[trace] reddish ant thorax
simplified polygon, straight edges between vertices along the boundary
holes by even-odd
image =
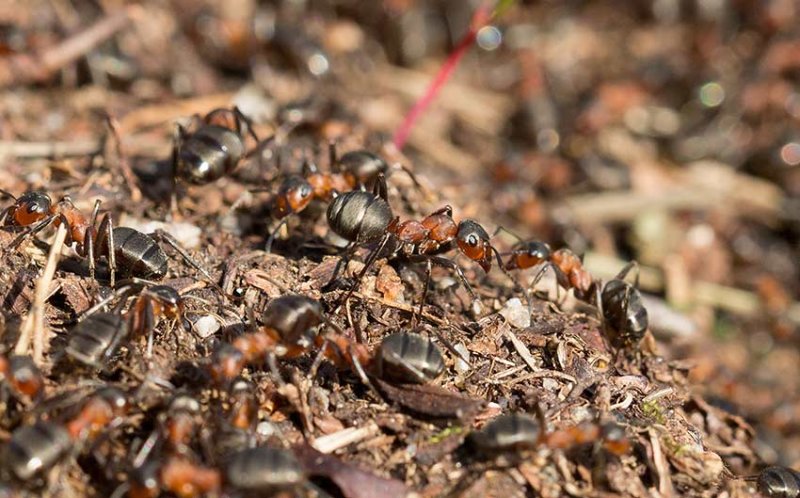
[[[173,457],[166,460],[160,470],[160,476],[163,489],[170,491],[180,498],[192,498],[218,492],[221,488],[222,480],[220,472],[216,469],[195,464],[184,458]]]

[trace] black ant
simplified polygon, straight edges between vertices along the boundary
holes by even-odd
[[[756,476],[743,478],[749,481],[756,481],[758,492],[768,498],[796,498],[800,497],[800,472],[787,467],[777,466],[771,466],[764,469]]]
[[[490,242],[490,237],[483,227],[474,220],[467,219],[456,223],[452,216],[452,208],[446,206],[420,221],[411,220],[403,222],[394,217],[386,198],[386,185],[382,174],[372,193],[361,191],[348,192],[334,199],[327,211],[328,224],[332,231],[350,242],[350,251],[357,247],[377,243],[377,247],[369,254],[362,270],[351,287],[339,303],[345,302],[354,291],[358,283],[388,244],[393,241],[390,259],[401,257],[410,262],[426,262],[427,275],[422,304],[425,298],[433,264],[447,267],[454,271],[475,302],[477,297],[461,269],[454,261],[438,256],[454,249],[477,263],[487,272],[491,269],[493,254],[505,273],[499,253]]]
[[[314,200],[329,202],[334,196],[360,188],[372,188],[381,175],[388,175],[390,167],[381,157],[366,150],[356,150],[345,153],[337,159],[335,143],[331,142],[329,146],[329,162],[332,170],[324,173],[312,162],[304,161],[302,176],[294,175],[287,177],[282,183],[274,200],[274,211],[280,222],[269,236],[265,250],[270,252],[274,240],[282,226],[287,223],[289,215],[300,213]],[[421,186],[411,171],[399,165],[409,176],[416,186]]]
[[[48,421],[38,421],[35,425],[19,427],[11,434],[11,438],[4,449],[4,458],[0,460],[20,481],[27,481],[50,468],[64,457],[73,445],[94,440],[102,433],[119,424],[128,411],[129,405],[126,394],[115,387],[105,387],[96,391],[85,400],[76,414],[70,417],[63,423]]]
[[[630,451],[630,444],[622,427],[612,422],[602,424],[590,422],[547,432],[543,413],[537,408],[537,417],[521,413],[500,415],[484,426],[481,430],[471,433],[468,438],[468,445],[488,455],[502,452],[532,450],[542,446],[552,449],[564,449],[587,443],[601,442],[604,449],[613,455],[622,456]]]
[[[65,196],[55,205],[48,194],[40,191],[26,193],[18,198],[5,191],[0,191],[15,200],[14,204],[5,209],[0,216],[0,222],[7,226],[22,227],[23,231],[8,247],[15,248],[27,237],[34,235],[51,225],[59,226],[63,224],[67,229],[67,244],[74,244],[79,255],[88,259],[90,275],[94,279],[96,263],[102,255],[107,255],[110,272],[110,283],[114,286],[116,273],[123,277],[135,277],[159,280],[166,275],[168,267],[167,255],[153,237],[128,227],[114,227],[109,213],[104,214],[98,226],[97,220],[101,201],[96,201],[91,218],[87,219],[74,205],[69,196]],[[211,281],[207,273],[192,260],[173,237],[165,232],[157,231],[155,237],[168,243],[191,265],[203,273]]]
[[[648,327],[648,314],[638,288],[639,275],[637,262],[630,262],[611,280],[600,289],[600,285],[596,283],[596,301],[611,341],[615,346],[628,347],[638,343],[643,337]],[[634,285],[623,280],[632,269],[636,270]]]
[[[115,355],[122,342],[130,337],[140,337],[148,335],[147,354],[148,358],[152,352],[153,333],[159,319],[165,318],[176,321],[182,316],[184,307],[183,297],[173,288],[165,285],[147,285],[146,281],[134,279],[130,283],[120,288],[113,294],[85,312],[88,316],[72,328],[65,351],[67,356],[81,364],[97,369],[103,369],[111,358]],[[105,306],[108,302],[117,297],[121,298],[112,312],[94,312]],[[122,310],[129,296],[136,291],[140,291],[129,311],[123,315]]]
[[[178,132],[173,147],[172,155],[173,189],[172,195],[173,211],[177,208],[176,192],[178,179],[197,185],[207,184],[232,173],[237,167],[243,158],[258,150],[258,145],[248,152],[246,148],[243,129],[254,139],[257,145],[261,143],[253,128],[251,120],[240,111],[238,107],[213,109],[201,118],[194,116],[200,123],[195,131],[189,132],[178,124]]]

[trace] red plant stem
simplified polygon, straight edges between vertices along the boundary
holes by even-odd
[[[449,78],[468,49],[475,41],[478,32],[491,18],[488,7],[484,4],[476,10],[473,16],[470,28],[449,56],[424,94],[414,105],[394,134],[393,141],[398,150],[402,150],[414,125],[440,91],[443,86]]]

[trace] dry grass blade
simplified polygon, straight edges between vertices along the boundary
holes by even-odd
[[[321,453],[328,454],[357,442],[361,441],[378,433],[379,429],[373,422],[363,427],[359,428],[352,427],[344,429],[335,433],[331,434],[315,439],[310,445]]]
[[[55,271],[67,234],[67,227],[62,223],[58,227],[53,245],[51,247],[46,266],[36,286],[34,302],[22,325],[18,341],[15,347],[15,355],[27,355],[33,340],[33,358],[37,365],[42,365],[45,343],[44,310],[45,304]]]

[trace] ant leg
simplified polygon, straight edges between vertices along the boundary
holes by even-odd
[[[238,107],[234,105],[233,110],[234,115],[237,119],[237,127],[239,127],[239,121],[244,122],[247,128],[248,133],[257,143],[261,141],[256,134],[254,130],[253,124],[250,118],[245,115]],[[237,129],[238,132],[241,136],[241,130]]]
[[[283,226],[287,224],[289,215],[282,218],[276,228],[271,232],[269,237],[265,246],[265,252],[271,253],[271,248],[274,241],[278,233]]]
[[[514,238],[519,242],[523,242],[523,239],[517,234],[511,230],[501,225],[498,225],[497,227],[490,237],[490,238],[494,238],[496,236],[501,232],[504,232],[510,235]]]
[[[369,379],[367,374],[356,354],[353,345],[348,346],[348,355],[351,361],[353,369],[358,376],[362,383],[364,383],[382,402],[384,399],[380,392]]]
[[[465,276],[462,269],[453,261],[439,256],[419,255],[412,255],[407,257],[410,262],[421,262],[424,260],[429,260],[434,264],[451,269],[457,276],[474,301],[479,301],[477,296]]]
[[[14,249],[20,245],[26,238],[33,236],[42,231],[56,220],[58,216],[56,215],[50,215],[35,225],[27,228],[10,243],[8,247],[10,249]]]
[[[417,319],[417,315],[422,316],[424,308],[430,283],[432,272],[432,263],[430,258],[427,258],[426,263],[426,276],[425,280],[422,294],[418,310],[417,312],[412,314],[411,327],[413,329],[415,329]]]
[[[277,387],[282,388],[286,386],[286,383],[279,371],[277,363],[277,358],[273,351],[267,354],[267,363],[274,381],[279,386]]]
[[[94,280],[95,276],[95,265],[94,242],[96,235],[96,223],[101,201],[98,199],[95,204],[90,223],[84,238],[84,245],[83,249],[84,255],[88,258],[89,262],[90,277]],[[112,279],[111,285],[113,288],[114,284]]]
[[[527,302],[529,314],[528,315],[528,321],[530,324],[530,318],[533,314],[533,302],[532,297],[528,289],[521,285],[504,266],[499,251],[493,246],[489,246],[495,255],[500,269],[511,281],[514,285],[515,290],[518,290],[522,292]]]
[[[388,188],[385,177],[381,172],[377,178],[373,186],[373,194],[379,197],[388,202]]]
[[[113,222],[109,213],[106,213],[100,223],[96,237],[96,241],[92,241],[90,249],[93,255],[96,246],[98,251],[103,247],[107,249],[107,256],[110,273],[110,283],[111,287],[115,287],[115,279],[117,267],[116,262],[116,256],[113,232]],[[94,264],[94,256],[91,257],[90,264],[90,269]],[[95,256],[99,257],[99,253]]]
[[[340,173],[341,169],[338,162],[338,158],[336,142],[335,140],[330,140],[328,143],[328,148],[329,170],[333,173]]]
[[[325,338],[319,350],[315,356],[315,358],[309,371],[309,378],[313,380],[316,376],[323,359],[326,357],[327,350],[331,345],[330,341],[326,338]]]
[[[354,242],[350,242],[345,248],[343,252],[343,256],[338,260],[336,265],[328,282],[321,286],[323,290],[330,287],[334,282],[338,276],[340,270],[344,262],[345,268],[347,263],[352,257],[357,247]]]
[[[605,318],[602,300],[602,281],[598,281],[595,290],[595,297],[598,314],[598,317],[601,323],[605,323]]]
[[[165,242],[178,252],[187,263],[203,275],[211,285],[220,290],[219,286],[206,270],[190,256],[186,250],[181,247],[179,242],[170,234],[161,229],[157,229],[153,235],[157,238]]]
[[[367,272],[378,258],[393,234],[388,233],[383,236],[381,241],[378,245],[369,255],[365,261],[364,266],[347,292],[344,297],[339,300],[333,310],[333,314],[341,307],[341,305],[348,301]]]
[[[634,286],[638,288],[639,284],[639,265],[637,261],[631,261],[624,266],[620,271],[615,278],[619,280],[624,280],[630,271],[633,270],[634,272]]]

